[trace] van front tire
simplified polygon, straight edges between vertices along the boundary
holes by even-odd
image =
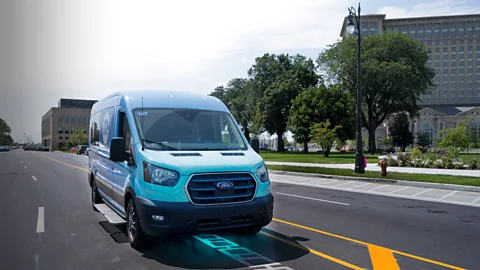
[[[140,225],[140,223],[136,209],[136,207],[133,199],[130,199],[128,203],[127,210],[127,233],[130,244],[133,248],[138,249],[144,247],[149,244],[151,239],[148,235],[144,233]]]
[[[97,188],[96,183],[94,179],[92,182],[91,198],[92,200],[92,207],[95,211],[99,212],[98,211],[94,206],[95,204],[99,204],[103,202],[103,201],[98,191],[98,186]]]

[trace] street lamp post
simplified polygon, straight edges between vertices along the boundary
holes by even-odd
[[[364,157],[363,153],[362,136],[362,107],[361,109],[362,101],[361,76],[361,33],[360,14],[361,8],[359,2],[358,7],[358,14],[354,7],[347,8],[349,12],[348,19],[348,23],[346,27],[349,34],[356,34],[357,38],[357,81],[356,90],[357,112],[357,138],[355,164],[355,174],[363,174],[365,171]]]

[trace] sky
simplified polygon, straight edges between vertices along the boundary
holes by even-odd
[[[142,89],[166,89],[209,94],[217,85],[223,85],[234,77],[247,77],[247,71],[257,57],[267,53],[300,53],[314,60],[327,45],[338,41],[341,26],[348,7],[357,6],[358,2],[342,0],[228,0],[168,0],[0,0],[0,116],[11,127],[14,140],[25,140],[25,134],[36,142],[41,141],[41,117],[52,107],[57,106],[59,98],[100,99],[115,91]],[[388,1],[371,0],[362,2],[362,14],[382,13],[389,18],[436,15],[447,15],[480,13],[479,0]]]

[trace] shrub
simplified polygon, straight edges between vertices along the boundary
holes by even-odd
[[[444,159],[438,159],[434,161],[434,166],[437,168],[441,169],[445,168],[445,166],[443,160]]]
[[[422,167],[427,168],[431,168],[434,164],[434,163],[433,159],[427,157],[423,160],[422,165]]]
[[[459,159],[454,159],[452,162],[452,163],[456,170],[457,169],[464,169],[464,164],[463,160]]]
[[[478,163],[477,159],[473,158],[475,159],[473,159],[469,161],[467,166],[469,167],[467,168],[473,170],[478,168]]]
[[[387,166],[396,167],[399,165],[398,161],[392,157],[388,157],[387,162]]]
[[[399,166],[404,167],[405,167],[412,163],[410,163],[410,159],[409,155],[405,155],[407,154],[403,155],[399,155],[398,158],[398,162]]]

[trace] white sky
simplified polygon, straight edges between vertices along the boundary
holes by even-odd
[[[256,56],[260,56],[264,53],[300,53],[315,59],[321,50],[338,39],[341,25],[348,7],[358,3],[344,0],[298,0],[294,1],[274,0],[204,0],[200,1],[122,0],[0,0],[0,36],[10,36],[10,43],[4,39],[0,43],[0,55],[10,60],[10,67],[3,63],[0,69],[5,71],[0,76],[0,116],[12,127],[14,139],[23,140],[25,132],[36,141],[40,141],[40,125],[43,114],[61,98],[99,99],[114,91],[125,89],[177,89],[208,94],[216,87],[235,77],[245,77]],[[406,16],[441,15],[479,12],[478,0],[462,1],[401,1],[390,1],[372,0],[362,2],[363,13],[386,13],[388,18]]]

